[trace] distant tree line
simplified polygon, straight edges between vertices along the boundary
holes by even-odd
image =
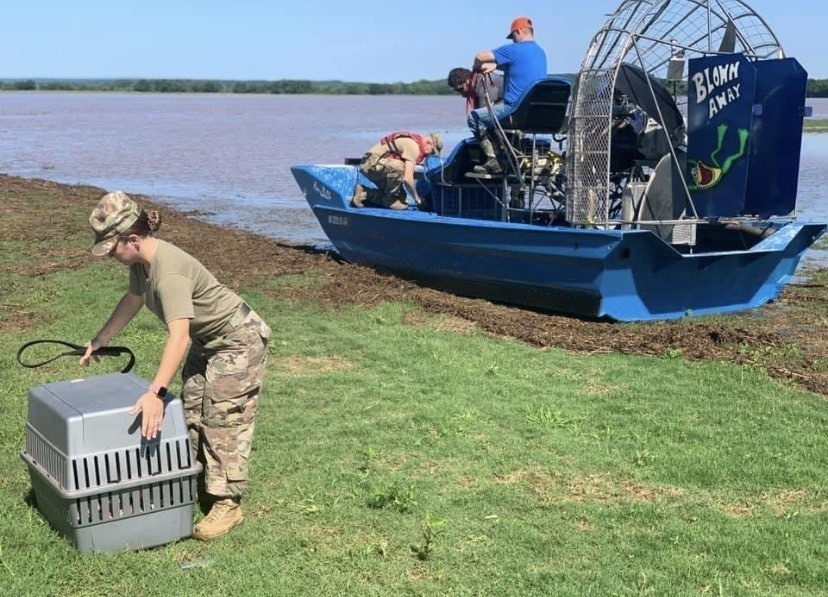
[[[445,79],[430,81],[423,80],[411,83],[374,83],[331,81],[288,80],[266,81],[230,81],[208,80],[158,79],[75,80],[30,80],[0,81],[0,91],[16,90],[21,91],[41,90],[46,91],[105,91],[171,93],[236,93],[259,94],[326,94],[349,95],[386,95],[399,94],[422,95],[438,95],[454,93],[447,85]]]
[[[25,80],[0,80],[0,91],[29,91],[33,90],[54,91],[109,91],[165,93],[236,93],[259,94],[322,94],[345,95],[443,95],[455,93],[447,86],[445,79],[433,80],[423,80],[411,83],[376,83],[329,81],[289,80],[265,81],[238,81],[167,79],[137,79],[95,80],[85,79],[39,80],[29,79]],[[828,79],[808,79],[806,96],[818,98],[828,97]]]
[[[819,79],[817,80],[809,79],[806,94],[809,97],[816,97],[823,98],[828,97],[828,79]]]

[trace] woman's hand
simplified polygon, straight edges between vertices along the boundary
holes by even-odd
[[[102,347],[103,345],[99,344],[96,340],[90,340],[86,345],[86,351],[84,355],[79,359],[79,364],[83,366],[88,366],[90,362],[94,357],[97,362],[98,358],[92,356],[92,353]]]
[[[160,431],[163,422],[164,410],[164,401],[152,390],[168,386],[172,378],[182,362],[190,341],[189,334],[189,319],[172,320],[167,325],[169,334],[159,366],[148,391],[141,396],[130,411],[131,416],[140,413],[142,417],[141,428],[142,436],[149,440],[154,439]]]
[[[126,324],[130,322],[144,304],[143,297],[126,292],[117,304],[103,328],[98,333],[86,346],[86,352],[79,360],[79,364],[84,366],[88,365],[92,356],[92,352],[106,346],[109,342]]]
[[[141,413],[142,418],[141,425],[141,434],[148,440],[154,439],[160,431],[163,423],[164,409],[164,401],[160,398],[152,391],[148,391],[139,398],[128,414],[134,415]]]

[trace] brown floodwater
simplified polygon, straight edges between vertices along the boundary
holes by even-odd
[[[231,224],[283,240],[312,244],[326,240],[294,181],[288,167],[300,163],[341,163],[344,158],[359,156],[382,135],[394,130],[442,131],[446,145],[444,155],[467,134],[463,102],[459,96],[356,96],[19,92],[0,93],[0,172],[67,183],[80,183],[144,194],[184,210],[198,211],[208,221]],[[804,137],[799,193],[801,218],[828,220],[828,134],[809,134]],[[828,118],[828,99],[810,99],[815,117]]]

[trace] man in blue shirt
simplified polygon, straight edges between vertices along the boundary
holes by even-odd
[[[504,73],[504,97],[502,103],[494,106],[491,114],[488,107],[479,108],[470,112],[468,119],[469,126],[477,138],[486,161],[483,165],[474,167],[477,173],[496,174],[501,172],[501,167],[497,160],[495,150],[487,130],[493,126],[492,113],[496,119],[512,110],[526,88],[538,79],[547,76],[547,61],[545,52],[534,40],[534,30],[532,20],[526,17],[518,17],[513,20],[507,39],[511,39],[513,43],[504,45],[494,50],[486,50],[478,52],[474,59],[473,71],[488,73],[500,68]]]

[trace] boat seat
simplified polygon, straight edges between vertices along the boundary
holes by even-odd
[[[568,78],[557,76],[551,76],[537,80],[524,91],[521,97],[512,109],[498,118],[497,125],[491,128],[508,160],[504,168],[511,175],[519,176],[519,170],[535,171],[535,160],[545,155],[538,148],[550,148],[550,139],[538,139],[539,134],[549,137],[557,135],[564,129],[567,121],[568,106],[572,84]]]
[[[566,121],[567,108],[571,89],[571,81],[563,77],[556,76],[539,79],[526,89],[513,108],[498,119],[500,126],[505,130],[520,131],[525,134],[541,134],[552,135],[560,132]]]

